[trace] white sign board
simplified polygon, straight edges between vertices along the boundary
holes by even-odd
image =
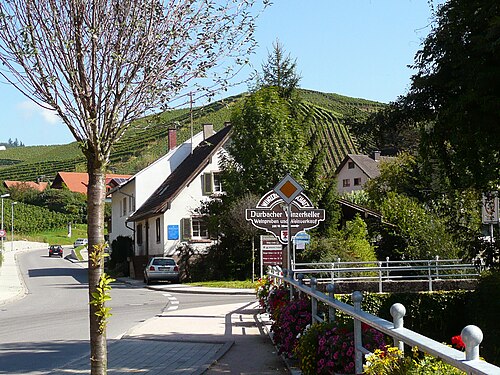
[[[499,203],[498,192],[491,192],[483,194],[482,205],[482,220],[483,224],[497,224],[499,221],[499,213],[498,215],[499,207]]]

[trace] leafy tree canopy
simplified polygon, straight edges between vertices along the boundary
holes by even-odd
[[[423,123],[423,142],[425,158],[432,163],[435,159],[440,163],[442,172],[447,174],[452,184],[459,187],[478,187],[483,190],[497,187],[500,182],[500,133],[497,128],[500,115],[500,47],[498,41],[500,37],[500,3],[496,0],[450,0],[438,7],[434,27],[425,41],[421,50],[416,53],[414,68],[419,71],[412,77],[412,84],[408,95],[401,99],[405,106],[412,111],[413,117]]]
[[[279,96],[277,88],[269,87],[260,90],[244,99],[241,104],[236,107],[231,117],[233,128],[231,142],[228,148],[231,157],[226,159],[224,165],[228,182],[229,193],[235,196],[240,196],[248,191],[260,196],[275,186],[288,172],[307,189],[307,184],[303,177],[310,163],[311,155],[306,145],[306,138],[307,126],[298,118],[292,115],[292,110],[288,101]]]

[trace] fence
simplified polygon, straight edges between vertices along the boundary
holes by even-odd
[[[268,275],[281,283],[289,284],[290,295],[292,299],[296,294],[305,293],[311,297],[312,322],[322,322],[323,318],[317,315],[318,301],[326,304],[329,309],[328,317],[329,321],[335,320],[335,311],[340,310],[353,318],[354,324],[355,368],[357,375],[363,372],[363,356],[370,353],[362,344],[361,326],[362,322],[384,333],[393,338],[395,346],[404,352],[404,344],[417,347],[424,352],[439,358],[453,366],[470,374],[477,375],[500,375],[500,368],[479,359],[479,346],[483,338],[482,332],[478,327],[471,325],[465,327],[461,332],[461,336],[466,346],[465,353],[447,346],[403,327],[403,320],[406,310],[402,304],[396,303],[389,309],[394,322],[388,321],[361,310],[361,303],[364,296],[359,291],[352,293],[353,306],[339,301],[334,298],[334,284],[329,284],[326,288],[328,295],[316,290],[317,281],[314,277],[310,279],[310,286],[303,284],[303,275],[298,274],[295,281],[293,271],[289,272],[289,276],[283,274],[278,266],[269,270]]]
[[[316,280],[320,283],[329,282],[333,283],[341,281],[355,281],[378,282],[378,286],[379,292],[383,293],[383,286],[384,282],[391,282],[412,280],[427,282],[429,291],[433,291],[433,283],[438,280],[450,279],[457,280],[476,279],[479,275],[482,265],[478,264],[464,264],[460,259],[441,260],[437,255],[435,259],[425,260],[391,261],[388,257],[385,261],[363,262],[341,262],[339,257],[337,262],[325,263],[300,263],[292,264],[292,268],[295,273],[317,275]]]

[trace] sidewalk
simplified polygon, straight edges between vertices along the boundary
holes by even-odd
[[[209,308],[196,308],[177,310],[166,310],[162,313],[134,327],[119,340],[108,340],[108,375],[138,373],[146,375],[174,374],[187,375],[204,374],[211,375],[226,374],[265,375],[290,373],[281,357],[277,353],[267,333],[269,321],[262,320],[257,300],[252,302],[213,306]],[[15,262],[15,254],[5,253],[4,262],[0,270],[0,305],[23,297],[26,293]],[[180,284],[152,285],[148,288],[168,293],[254,294],[252,290],[191,287]],[[89,374],[89,354],[82,353],[82,357],[50,373],[51,375],[78,374]],[[118,281],[138,286],[145,285],[141,281],[123,278]]]

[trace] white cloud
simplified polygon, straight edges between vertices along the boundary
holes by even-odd
[[[60,124],[61,122],[55,111],[48,110],[39,106],[35,103],[29,100],[26,100],[17,104],[17,109],[20,110],[22,117],[27,120],[35,121],[41,119],[46,123],[54,125],[56,124]]]

